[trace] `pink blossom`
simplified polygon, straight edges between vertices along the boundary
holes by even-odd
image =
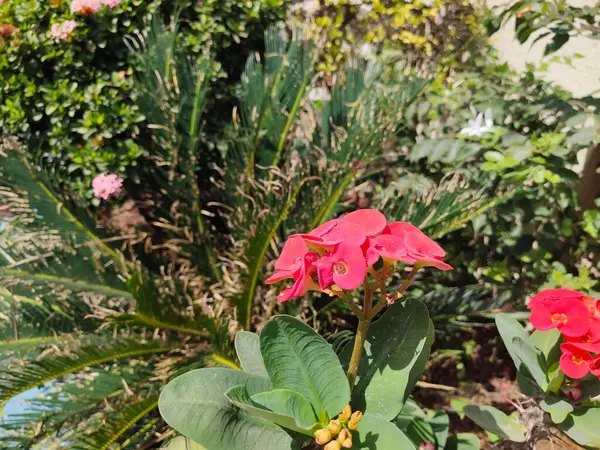
[[[112,9],[119,5],[120,1],[121,0],[101,0],[101,3],[107,7]]]
[[[67,40],[75,30],[77,25],[74,20],[63,21],[61,24],[53,24],[51,29],[51,33],[52,37],[58,40]]]
[[[435,446],[432,442],[421,442],[419,446],[419,450],[435,450],[436,447]]]
[[[367,272],[367,266],[362,249],[358,246],[343,241],[334,251],[320,259],[315,263],[321,287],[324,290],[334,284],[342,289],[349,290],[356,289],[362,284]]]
[[[581,389],[581,383],[578,381],[574,381],[574,382],[567,386],[562,386],[561,390],[566,396],[574,400],[574,401],[578,401],[583,395],[583,393]]]
[[[79,13],[85,15],[90,15],[95,14],[99,12],[103,5],[100,0],[72,0],[71,5],[71,13]]]
[[[375,236],[381,233],[387,225],[387,221],[384,215],[380,212],[374,209],[361,209],[356,211],[355,211],[348,214],[341,219],[342,222],[349,222],[361,226],[364,230],[367,236],[370,237]]]
[[[122,188],[123,180],[122,178],[115,174],[101,174],[96,176],[92,182],[92,186],[94,194],[97,198],[108,200],[117,196],[120,194]]]

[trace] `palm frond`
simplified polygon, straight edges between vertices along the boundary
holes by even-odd
[[[79,371],[83,369],[119,359],[140,357],[167,352],[175,347],[159,341],[153,341],[145,343],[134,340],[122,339],[116,339],[102,344],[84,345],[80,347],[67,346],[63,352],[46,356],[31,362],[21,362],[4,370],[0,371],[0,402],[3,402],[21,393],[53,380]]]

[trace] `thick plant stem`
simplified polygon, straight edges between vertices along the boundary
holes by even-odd
[[[370,319],[364,319],[359,321],[351,358],[348,369],[347,376],[350,385],[350,389],[353,390],[358,372],[359,367],[364,345],[370,324]]]

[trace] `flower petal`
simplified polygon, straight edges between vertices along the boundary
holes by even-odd
[[[367,268],[366,261],[361,248],[358,246],[342,243],[332,255],[332,259],[335,261],[333,265],[333,279],[336,285],[343,289],[348,290],[356,289],[362,284],[367,272]]]
[[[298,264],[302,262],[304,257],[308,252],[307,245],[301,237],[293,236],[288,238],[284,246],[280,256],[275,264],[275,268],[278,270],[293,270],[298,268]]]
[[[348,214],[342,218],[342,222],[349,222],[361,226],[365,232],[367,236],[375,236],[382,232],[386,226],[387,221],[384,215],[380,212],[374,209],[362,209],[355,211]]]

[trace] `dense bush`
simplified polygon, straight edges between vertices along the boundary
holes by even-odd
[[[139,123],[144,120],[130,97],[132,68],[128,58],[129,52],[123,37],[146,30],[151,15],[161,8],[166,15],[173,13],[178,2],[155,0],[145,2],[138,0],[123,0],[114,8],[103,7],[97,14],[73,14],[70,1],[16,0],[0,4],[0,24],[4,24],[0,46],[0,77],[5,81],[0,91],[0,130],[21,137],[33,158],[52,170],[55,183],[89,195],[90,181],[97,172],[109,171],[125,174],[143,153],[143,140],[139,139]],[[253,27],[262,28],[263,24],[277,16],[281,0],[254,2],[229,0],[200,2],[183,9],[184,25],[183,44],[192,57],[212,50],[223,56],[214,63],[223,67],[215,76],[225,77],[227,71],[240,71],[252,45],[242,50],[235,46],[252,33]],[[52,38],[52,27],[74,18],[77,27],[66,40]],[[135,171],[129,170],[129,176],[135,176]],[[261,32],[255,34],[261,39]]]

